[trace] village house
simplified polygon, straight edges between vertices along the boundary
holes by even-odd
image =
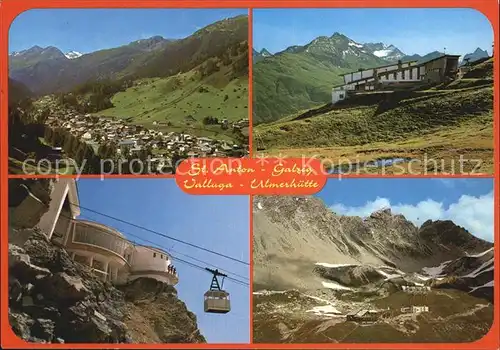
[[[333,87],[332,92],[332,103],[347,99],[349,95],[361,92],[379,91],[382,90],[414,87],[423,84],[442,83],[456,79],[458,75],[458,66],[460,55],[449,55],[445,54],[441,56],[424,62],[410,61],[406,62],[398,61],[397,63],[366,69],[360,69],[357,71],[342,74],[344,83]]]
[[[92,138],[92,134],[89,132],[87,132],[83,134],[82,137],[85,140],[91,140]]]
[[[402,313],[410,313],[417,314],[427,312],[429,312],[429,307],[427,306],[410,306],[406,307],[402,307],[401,310]]]
[[[118,284],[125,283],[141,277],[148,277],[172,285],[178,284],[178,275],[172,268],[172,261],[169,254],[157,248],[137,244],[130,241],[119,231],[106,225],[96,222],[78,219],[80,211],[76,180],[67,178],[60,178],[55,180],[50,196],[51,200],[48,209],[37,224],[38,228],[54,243],[64,248],[75,261],[89,266],[96,275],[103,280]],[[30,215],[30,210],[38,211],[47,206],[33,196],[28,196],[23,202],[10,213],[13,221],[22,214],[24,218]]]
[[[402,286],[402,290],[407,293],[414,294],[424,294],[430,291],[432,287],[428,286],[423,286],[415,285],[413,286]]]
[[[135,140],[124,140],[120,142],[119,142],[118,146],[121,154],[129,154],[132,148],[136,147],[137,143],[137,141]]]
[[[70,133],[86,142],[93,145],[95,149],[99,149],[99,144],[106,143],[116,143],[118,146],[118,152],[122,157],[126,157],[133,153],[137,154],[144,149],[153,150],[158,150],[167,149],[170,157],[174,151],[184,155],[191,154],[194,156],[212,157],[217,156],[226,156],[224,150],[215,151],[222,142],[206,137],[199,137],[183,133],[170,132],[166,135],[156,130],[151,129],[147,129],[139,125],[126,124],[123,119],[117,119],[113,117],[82,115],[77,113],[67,112],[59,116],[49,116],[50,120],[49,125],[54,128],[65,127]],[[246,118],[237,122],[239,130],[243,130],[248,131],[249,120]],[[228,146],[222,146],[229,148],[227,151],[232,149]],[[248,153],[248,146],[244,151]],[[237,146],[232,148],[240,150]]]

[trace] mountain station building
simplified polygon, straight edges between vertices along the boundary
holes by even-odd
[[[109,281],[115,284],[123,284],[141,277],[152,278],[170,285],[176,285],[178,281],[178,275],[169,254],[158,248],[136,244],[127,239],[121,232],[109,226],[96,222],[79,219],[80,209],[77,187],[75,179],[59,178],[54,181],[50,195],[50,200],[48,207],[33,195],[29,194],[19,206],[15,208],[11,214],[14,220],[17,216],[25,218],[32,213],[46,211],[36,225],[50,241],[66,250],[74,261],[84,264],[90,267],[95,274],[104,281]]]
[[[359,92],[365,92],[414,87],[423,84],[438,84],[453,80],[457,78],[460,55],[449,55],[445,54],[441,56],[424,62],[412,61],[405,62],[399,61],[394,64],[387,65],[345,73],[341,75],[344,81],[341,85],[334,86],[332,90],[332,104],[345,99],[351,94]]]

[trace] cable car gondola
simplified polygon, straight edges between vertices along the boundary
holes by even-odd
[[[204,311],[207,313],[219,313],[224,314],[230,312],[230,304],[229,293],[223,290],[223,286],[224,278],[228,276],[222,273],[217,270],[206,268],[207,271],[211,272],[213,276],[210,288],[204,295]],[[219,286],[218,276],[221,276],[222,278],[221,284]]]

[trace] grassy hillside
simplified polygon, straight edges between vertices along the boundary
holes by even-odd
[[[206,124],[207,119],[235,121],[248,117],[248,16],[240,16],[220,21],[199,30],[185,39],[170,41],[157,37],[138,41],[122,47],[99,51],[73,60],[78,61],[85,57],[85,66],[91,78],[105,67],[108,72],[99,79],[90,79],[82,84],[75,84],[80,79],[70,80],[73,87],[70,92],[60,93],[49,99],[63,110],[73,109],[82,114],[92,113],[98,115],[115,117],[125,119],[129,122],[165,132],[186,132],[198,136],[206,136],[240,142],[240,136],[234,133],[231,127],[224,129],[216,123]],[[56,78],[55,84],[69,83],[64,79]]]
[[[334,146],[351,146],[368,144],[373,142],[392,141],[405,139],[409,136],[416,136],[433,131],[442,126],[452,126],[457,125],[480,114],[485,115],[492,110],[492,87],[484,87],[479,89],[475,88],[442,92],[429,91],[428,96],[400,99],[396,95],[386,101],[386,110],[379,104],[368,106],[348,106],[337,108],[318,116],[302,120],[279,121],[272,124],[259,126],[256,131],[266,148],[289,148],[314,146],[319,147]]]
[[[355,71],[359,69],[379,66],[389,63],[366,50],[362,46],[340,33],[335,33],[330,37],[322,36],[315,39],[305,46],[294,46],[254,64],[253,79],[254,98],[253,105],[253,125],[274,121],[292,113],[326,103],[331,100],[331,90],[333,86],[342,83],[343,79],[339,74]]]
[[[253,105],[254,125],[272,122],[294,113],[328,103],[331,99],[331,88],[343,82],[341,74],[357,70],[361,68],[369,68],[387,64],[388,62],[372,54],[342,34],[335,33],[331,38],[319,37],[308,45],[292,47],[264,60],[259,55],[255,61],[253,76],[254,100]],[[423,56],[417,55],[405,56],[400,60],[405,61],[416,60],[422,62],[438,57],[443,54],[436,51]]]
[[[424,155],[438,159],[444,159],[445,164],[429,165],[417,170],[441,171],[456,169],[459,165],[457,159],[454,165],[452,161],[462,154],[470,160],[477,159],[481,160],[480,172],[491,172],[493,168],[493,95],[492,80],[482,74],[480,79],[466,78],[447,85],[417,92],[400,92],[391,94],[375,93],[362,95],[335,106],[326,106],[316,112],[312,111],[305,115],[295,114],[269,124],[257,126],[254,130],[254,144],[257,150],[272,154],[284,153],[290,156],[319,155],[336,163],[342,159],[359,162],[398,157],[412,159],[422,159]],[[465,171],[472,171],[473,161],[465,164]],[[477,69],[485,70],[485,64],[478,65]],[[470,76],[478,76],[477,72],[471,71]],[[371,169],[376,172],[380,169]]]
[[[253,90],[254,102],[253,106],[254,124],[270,122],[297,111],[317,105],[323,104],[331,98],[331,87],[341,82],[343,78],[338,75],[347,71],[347,69],[338,68],[318,61],[313,56],[285,53],[280,55],[267,58],[255,64],[253,70]]]
[[[164,77],[187,72],[200,65],[206,63],[211,59],[224,62],[225,65],[231,64],[236,74],[245,75],[248,71],[248,16],[244,15],[219,21],[197,31],[185,39],[175,41],[168,45],[163,49],[153,55],[148,57],[144,64],[133,73],[138,77]],[[244,50],[246,53],[247,59],[243,61],[234,60],[231,58],[237,56]]]
[[[151,128],[156,128],[167,131],[186,131],[199,136],[208,136],[232,140],[234,136],[231,129],[223,130],[218,126],[203,125],[203,118],[210,116],[231,121],[235,121],[248,117],[248,78],[244,77],[229,79],[228,72],[220,71],[206,78],[200,80],[199,75],[195,70],[171,77],[144,79],[137,81],[135,86],[113,96],[111,100],[114,107],[99,112],[98,115],[112,116],[129,119],[129,121]]]
[[[387,62],[361,48],[349,38],[337,32],[330,37],[318,37],[310,43],[304,46],[295,46],[273,56],[254,63],[253,80],[254,97],[253,106],[253,125],[275,121],[285,116],[299,111],[326,103],[331,100],[331,90],[333,86],[342,83],[343,79],[340,74],[355,71],[361,68],[367,68],[387,64]]]

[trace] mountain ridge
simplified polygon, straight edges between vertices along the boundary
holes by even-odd
[[[303,45],[292,45],[276,53],[264,60],[261,56],[254,56],[254,104],[253,115],[254,125],[270,123],[293,114],[328,103],[331,99],[331,88],[343,82],[341,75],[349,72],[398,62],[417,61],[421,63],[439,57],[445,53],[438,51],[433,51],[423,55],[405,53],[394,45],[378,42],[360,43],[343,34],[337,32],[330,36],[320,36]]]
[[[9,57],[9,76],[25,85],[38,96],[54,93],[68,92],[77,86],[93,80],[118,79],[129,78],[133,79],[151,77],[162,77],[188,71],[212,58],[224,57],[227,50],[232,50],[247,40],[248,26],[247,16],[242,15],[219,21],[197,31],[183,39],[166,39],[157,35],[150,38],[137,40],[125,45],[84,54],[70,59],[60,50],[54,47],[43,48],[36,46],[29,49],[13,53]]]
[[[477,254],[491,248],[493,244],[476,237],[466,230],[449,221],[427,221],[418,227],[401,215],[393,215],[389,209],[375,212],[366,218],[343,216],[333,212],[317,197],[255,197],[254,202],[254,241],[255,279],[256,283],[264,283],[270,271],[276,270],[281,260],[298,261],[302,264],[310,265],[322,261],[330,263],[361,263],[382,265],[398,269],[409,273],[419,271],[426,266],[437,266],[445,261],[459,258],[467,254]],[[296,288],[301,286],[300,280],[303,276],[297,271],[293,271],[291,279],[297,282]],[[455,234],[456,240],[449,239]],[[306,274],[305,279],[310,279]]]

